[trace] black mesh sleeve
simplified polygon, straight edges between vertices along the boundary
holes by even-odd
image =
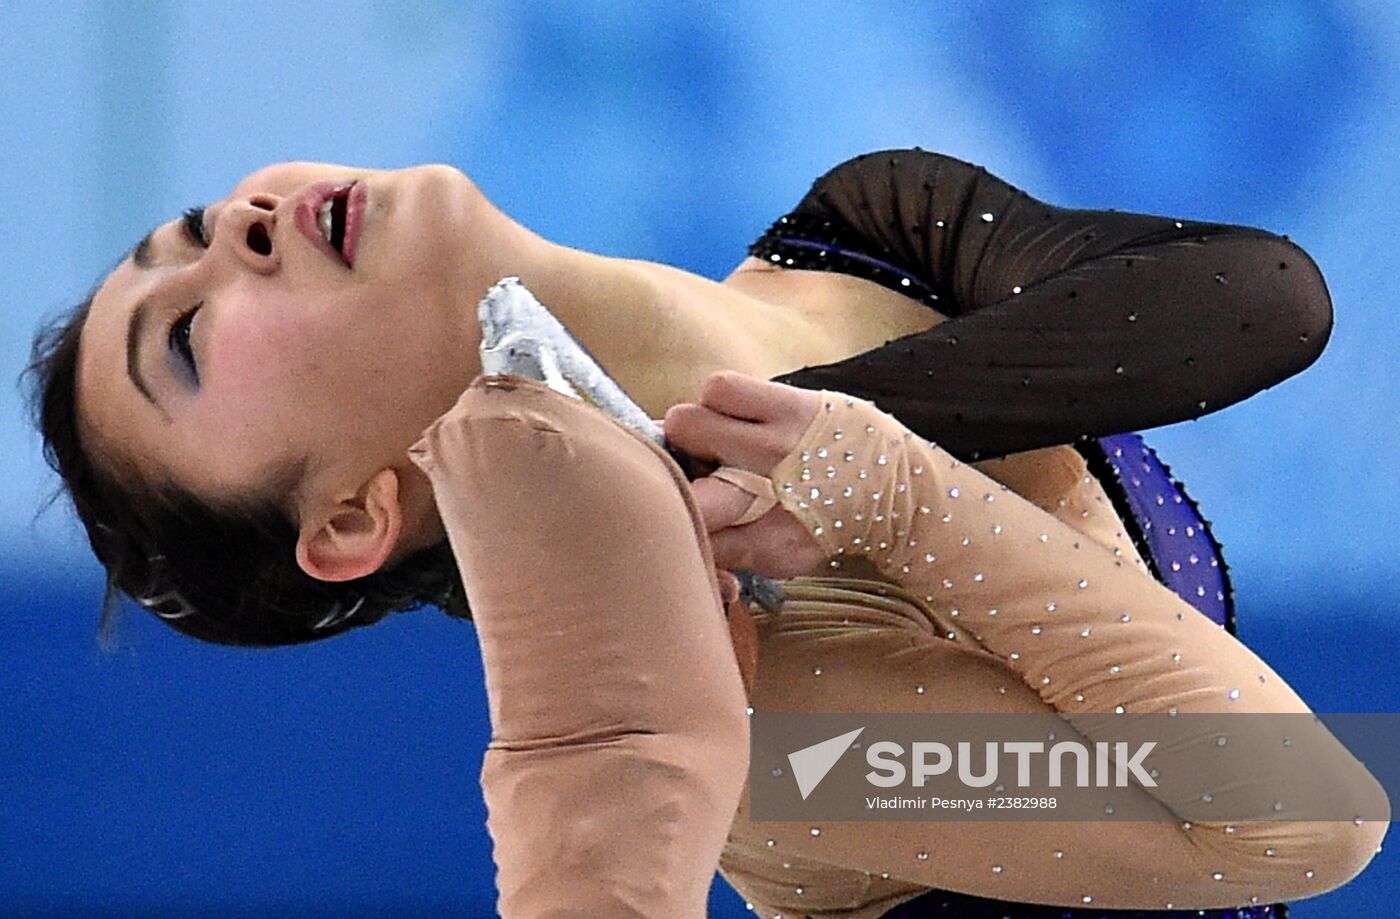
[[[916,432],[966,459],[982,458],[1189,419],[1229,405],[1301,371],[1317,358],[1331,333],[1332,309],[1326,285],[1311,257],[1287,239],[1262,230],[1113,211],[1063,209],[1043,203],[970,163],[916,149],[873,153],[848,161],[820,178],[794,211],[777,221],[750,249],[751,254],[789,268],[836,270],[868,277],[925,302],[952,318],[938,326],[837,363],[801,369],[775,379],[797,386],[840,390],[874,401]]]

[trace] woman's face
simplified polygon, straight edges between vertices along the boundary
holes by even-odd
[[[95,457],[132,464],[148,479],[171,481],[206,499],[258,495],[274,472],[303,459],[309,468],[303,486],[320,476],[334,488],[385,466],[408,467],[404,451],[436,416],[447,410],[479,369],[474,305],[497,278],[469,256],[474,247],[489,247],[502,219],[461,173],[444,166],[386,172],[310,163],[290,163],[264,168],[241,181],[226,198],[204,209],[201,230],[197,217],[162,224],[106,278],[93,299],[82,335],[77,381],[81,431]],[[324,239],[319,204],[330,200],[330,241]]]

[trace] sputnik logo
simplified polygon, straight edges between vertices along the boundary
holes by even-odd
[[[788,760],[803,800],[807,799],[810,794],[835,765],[865,728],[862,727],[788,754]]]

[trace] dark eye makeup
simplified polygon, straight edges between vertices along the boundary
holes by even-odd
[[[175,352],[192,377],[195,384],[198,385],[199,375],[191,343],[192,326],[195,316],[203,305],[202,301],[179,315],[171,324],[167,333],[167,338],[169,349]]]
[[[191,241],[204,248],[208,247],[209,241],[205,233],[205,218],[206,208],[200,206],[190,208],[184,211],[181,220],[184,231]]]
[[[197,385],[199,381],[198,370],[191,343],[192,326],[195,316],[203,304],[199,302],[177,316],[167,329],[168,348],[176,354]],[[206,207],[196,206],[185,210],[181,216],[181,224],[183,231],[191,242],[203,248],[208,248],[209,240],[206,234],[205,221]]]

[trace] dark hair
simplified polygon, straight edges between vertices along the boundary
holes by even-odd
[[[91,295],[75,309],[43,325],[33,339],[30,362],[23,375],[34,424],[43,437],[45,459],[62,480],[96,556],[108,572],[99,635],[110,645],[121,591],[146,607],[178,631],[205,641],[242,646],[278,646],[313,641],[376,622],[391,613],[432,604],[459,618],[471,618],[455,561],[445,540],[419,551],[389,569],[346,582],[322,582],[304,573],[295,560],[297,531],[283,510],[302,476],[299,464],[283,470],[259,496],[214,505],[168,482],[153,481],[125,463],[120,470],[102,470],[82,444],[76,401],[76,377],[80,339],[93,300]]]

